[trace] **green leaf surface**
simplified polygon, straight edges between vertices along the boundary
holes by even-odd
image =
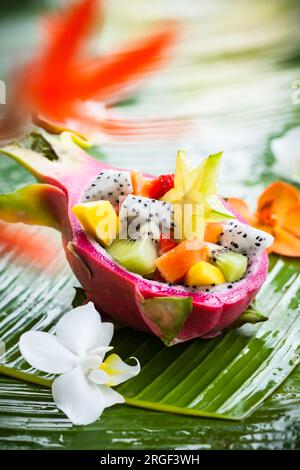
[[[5,378],[0,378],[0,444],[2,449],[105,449],[109,450],[116,449],[264,449],[289,449],[298,448],[300,444],[300,412],[299,408],[300,392],[300,374],[296,370],[287,381],[268,399],[264,403],[260,409],[243,422],[232,422],[147,411],[124,405],[114,407],[105,411],[101,419],[92,425],[84,427],[72,427],[69,421],[55,408],[50,391],[43,387],[35,386]]]
[[[114,338],[116,350],[124,358],[134,354],[140,359],[143,367],[141,374],[118,388],[134,406],[119,406],[106,410],[101,420],[87,427],[74,427],[54,406],[47,384],[30,384],[2,375],[0,379],[0,448],[95,449],[160,449],[297,448],[300,444],[300,369],[296,365],[299,360],[299,261],[271,257],[270,277],[258,297],[257,309],[271,319],[260,324],[244,326],[212,340],[198,340],[167,349],[154,338],[127,330],[119,330]],[[169,17],[170,11],[186,24],[185,33],[175,59],[143,88],[135,100],[124,102],[122,108],[113,108],[128,118],[169,118],[176,115],[190,123],[188,133],[159,141],[150,134],[142,140],[105,142],[101,149],[93,151],[113,166],[139,168],[152,173],[167,173],[172,169],[177,148],[183,147],[195,157],[224,149],[221,192],[227,196],[251,197],[259,193],[262,186],[277,177],[272,172],[273,157],[269,148],[270,139],[300,122],[300,108],[291,101],[292,82],[300,77],[299,2],[278,0],[268,2],[239,0],[231,4],[222,0],[213,3],[188,0],[174,11],[173,2],[168,0],[163,5],[143,0],[135,0],[131,9],[120,8],[120,0],[109,1],[108,21],[104,33],[104,48],[108,49],[132,34],[142,34],[151,19]],[[2,357],[1,366],[33,373],[20,358],[17,343],[22,332],[34,328],[52,331],[58,317],[70,308],[75,282],[57,247],[57,256],[45,272],[41,273],[22,263],[22,256],[2,250],[0,261],[0,333],[8,352]],[[0,59],[0,69],[4,77],[15,54],[28,55],[35,45],[36,30],[29,12],[26,16],[1,18],[0,39],[4,49]],[[0,158],[0,187],[3,194],[32,181],[14,162]],[[136,406],[148,407],[150,402],[152,407],[185,412],[223,416],[223,420],[151,411]],[[60,241],[50,230],[46,230],[51,245]]]
[[[275,390],[294,368],[299,360],[300,328],[299,295],[300,291],[299,262],[287,263],[277,257],[272,257],[270,275],[257,300],[257,307],[268,314],[270,320],[260,325],[249,325],[237,330],[233,330],[217,338],[209,340],[197,340],[167,348],[156,338],[127,329],[118,330],[114,338],[115,351],[125,359],[133,355],[141,361],[142,371],[137,377],[117,388],[125,396],[127,404],[143,408],[180,414],[238,420],[251,413],[271,392]],[[12,253],[2,254],[0,279],[1,293],[1,338],[5,343],[7,350],[1,361],[0,372],[26,381],[29,377],[23,373],[30,374],[29,379],[46,388],[50,386],[52,377],[40,374],[29,368],[20,356],[17,344],[21,334],[31,328],[52,331],[59,316],[69,308],[74,291],[72,287],[74,280],[62,256],[54,260],[60,274],[52,278],[46,270],[37,277],[28,264],[25,269],[17,261],[11,262]],[[55,235],[49,233],[49,241],[53,237],[52,243],[60,243]],[[39,233],[32,230],[32,238]],[[25,385],[20,382],[19,386],[23,389]],[[4,417],[0,415],[0,422]]]

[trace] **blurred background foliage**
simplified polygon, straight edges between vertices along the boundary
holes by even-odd
[[[222,191],[228,195],[245,195],[244,184],[254,184],[274,178],[271,166],[273,159],[269,149],[269,142],[272,137],[282,134],[285,129],[300,122],[300,106],[292,103],[292,83],[300,77],[300,44],[299,25],[300,9],[298,0],[233,0],[195,1],[127,0],[125,9],[123,0],[106,1],[106,18],[103,26],[92,42],[92,47],[99,53],[117,48],[130,38],[136,38],[150,30],[152,24],[167,19],[176,19],[182,24],[181,37],[167,66],[139,87],[136,94],[114,110],[120,118],[163,118],[176,117],[188,121],[187,132],[172,139],[155,139],[150,135],[141,141],[125,142],[120,139],[116,142],[103,142],[102,151],[113,165],[133,167],[143,167],[145,171],[157,173],[168,172],[173,165],[174,156],[178,147],[185,147],[193,159],[224,149]],[[36,19],[42,10],[48,10],[59,4],[66,4],[70,1],[48,1],[36,2],[32,0],[25,9],[25,2],[7,2],[13,4],[22,3],[22,8],[11,9],[7,16],[3,10],[0,20],[0,77],[6,78],[9,87],[8,71],[31,55],[42,43],[40,24]]]

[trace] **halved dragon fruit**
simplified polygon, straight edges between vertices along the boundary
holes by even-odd
[[[218,334],[232,324],[249,305],[262,285],[267,275],[268,265],[268,257],[266,251],[265,236],[242,223],[238,214],[232,222],[233,231],[227,230],[222,239],[227,247],[237,250],[239,246],[249,255],[247,272],[242,279],[234,283],[226,282],[217,286],[205,287],[187,287],[183,285],[169,285],[164,282],[146,279],[137,274],[128,271],[112,259],[105,250],[85,233],[71,209],[85,198],[103,198],[97,191],[106,191],[106,196],[120,197],[120,184],[130,184],[128,172],[111,168],[105,164],[90,157],[78,144],[78,138],[67,131],[56,137],[44,132],[34,136],[35,146],[29,138],[18,144],[9,145],[2,149],[3,153],[14,159],[36,176],[40,184],[32,185],[10,194],[0,196],[0,217],[11,222],[20,220],[30,223],[52,226],[61,230],[63,243],[67,258],[75,274],[80,281],[88,296],[101,311],[120,323],[158,336],[168,345],[198,337],[210,337]],[[97,179],[99,175],[111,176],[118,188],[115,193],[113,186],[106,185],[103,189],[97,188]],[[136,202],[130,194],[132,187],[127,185],[127,202]],[[206,210],[213,221],[218,221],[217,216],[207,206]],[[212,188],[204,181],[208,197],[213,192]],[[42,154],[33,148],[43,149]]]

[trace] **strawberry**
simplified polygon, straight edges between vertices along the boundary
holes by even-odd
[[[160,175],[159,177],[152,179],[148,179],[144,178],[140,172],[134,170],[131,172],[131,176],[133,188],[133,195],[139,195],[153,199],[159,199],[167,192],[174,187],[174,174]]]
[[[166,175],[162,175],[158,178],[161,184],[161,193],[159,198],[160,198],[170,190],[173,188],[174,188],[174,174],[168,174]]]
[[[162,175],[154,179],[149,180],[144,183],[142,190],[144,196],[154,199],[159,199],[167,192],[174,187],[174,174],[169,174],[165,175]]]
[[[145,182],[144,183],[141,189],[140,194],[140,195],[153,199],[158,199],[162,196],[160,196],[161,190],[161,184],[158,178],[154,178],[156,179],[150,179]]]

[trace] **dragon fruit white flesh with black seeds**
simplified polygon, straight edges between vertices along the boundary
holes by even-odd
[[[170,233],[175,226],[174,223],[174,215],[171,204],[166,202],[140,196],[128,195],[122,204],[119,217],[122,228],[122,232],[121,236],[126,237],[127,236],[132,239],[136,239],[146,235],[154,239],[159,239],[161,233]]]
[[[108,169],[100,172],[92,182],[84,191],[82,197],[82,202],[90,202],[100,200],[107,200],[114,206],[119,204],[119,199],[125,197],[133,191],[130,172],[125,170],[120,170]]]
[[[273,243],[273,236],[265,232],[249,226],[250,225],[243,224],[236,220],[233,220],[228,223],[224,224],[224,230],[220,237],[219,244],[224,247],[243,254],[249,257],[267,249]]]

